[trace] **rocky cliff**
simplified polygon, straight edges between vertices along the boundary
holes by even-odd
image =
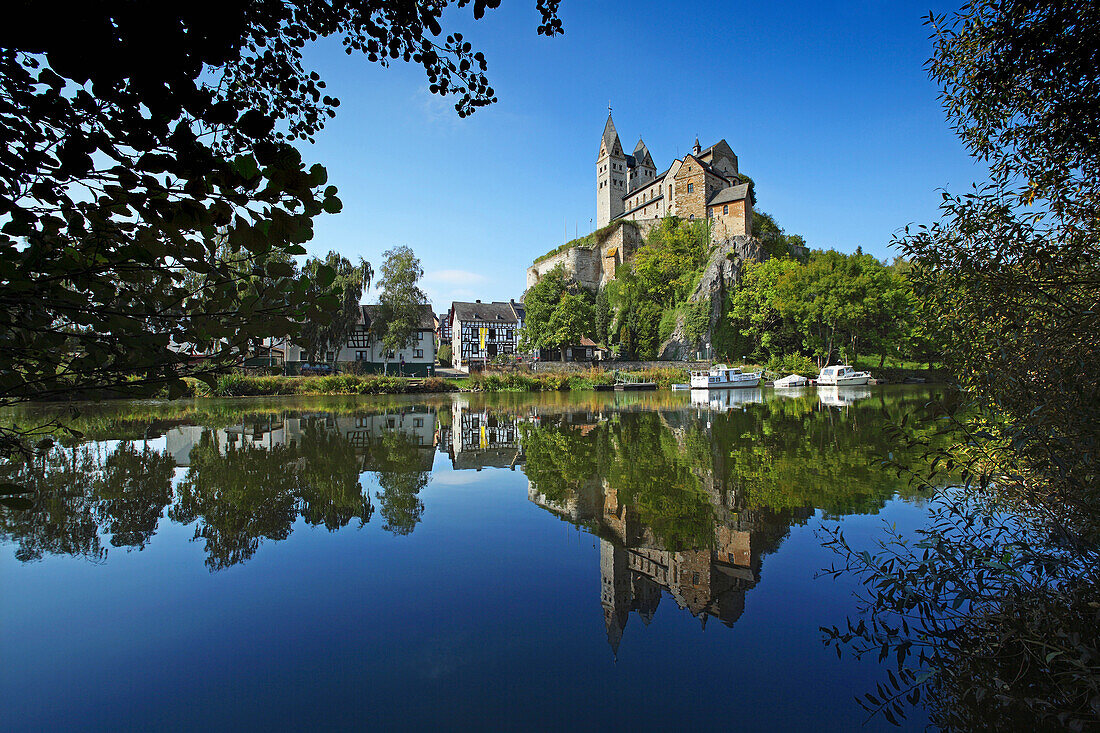
[[[745,261],[763,261],[765,254],[762,243],[753,236],[735,236],[715,243],[698,285],[689,298],[690,303],[708,299],[710,306],[710,320],[708,333],[713,333],[720,317],[727,290],[738,282]],[[684,324],[681,316],[670,336],[660,347],[659,356],[660,360],[681,360],[693,358],[702,347],[687,337],[684,332]]]

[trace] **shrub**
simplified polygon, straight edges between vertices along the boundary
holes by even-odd
[[[801,354],[789,354],[782,356],[776,356],[769,360],[767,367],[770,371],[778,372],[785,376],[792,373],[810,377],[816,376],[820,370],[814,360]]]

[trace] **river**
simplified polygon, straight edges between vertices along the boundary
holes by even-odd
[[[748,730],[897,730],[854,702],[886,673],[879,664],[839,656],[822,642],[821,626],[841,625],[856,612],[851,581],[817,576],[833,559],[818,528],[840,524],[850,541],[870,547],[888,521],[908,529],[924,523],[926,498],[877,462],[893,452],[884,429],[890,417],[919,411],[936,392],[922,386],[771,391],[511,394],[360,398],[213,400],[86,405],[65,418],[79,431],[32,464],[4,466],[5,477],[35,487],[32,509],[0,509],[0,730],[118,729],[545,728],[648,730],[709,724]],[[23,425],[48,421],[57,409],[45,405],[9,413]],[[902,727],[921,730],[928,720],[916,709]]]

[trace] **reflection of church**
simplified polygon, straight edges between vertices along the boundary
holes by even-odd
[[[776,549],[788,530],[792,519],[803,519],[813,513],[810,509],[798,510],[797,517],[779,516],[757,512],[721,512],[717,515],[711,546],[677,551],[664,548],[651,529],[642,523],[633,509],[618,501],[618,492],[604,481],[595,478],[586,489],[560,502],[550,500],[533,487],[529,487],[529,500],[574,523],[592,527],[600,539],[601,599],[609,644],[616,653],[631,611],[636,612],[646,625],[651,621],[666,590],[679,609],[687,609],[704,627],[711,616],[730,627],[739,619],[745,608],[745,595],[759,580],[762,556]]]

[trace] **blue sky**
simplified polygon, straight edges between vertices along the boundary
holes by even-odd
[[[500,101],[462,121],[450,101],[430,94],[421,67],[399,63],[384,70],[326,40],[309,49],[307,59],[342,101],[337,116],[304,152],[305,160],[325,163],[343,201],[343,213],[319,219],[310,254],[334,250],[378,264],[385,249],[403,243],[419,254],[426,274],[423,284],[438,312],[453,300],[518,298],[525,287],[525,272],[532,259],[591,227],[595,211],[595,159],[609,101],[624,147],[630,151],[643,136],[660,170],[689,149],[697,135],[704,147],[724,137],[738,156],[740,169],[756,181],[757,208],[771,213],[788,232],[802,234],[812,247],[854,251],[857,246],[882,258],[891,257],[890,238],[906,224],[934,219],[942,188],[961,189],[982,175],[948,127],[924,65],[932,49],[923,14],[952,10],[956,5],[878,1],[745,3],[564,0],[560,8],[566,35],[550,39],[535,35],[538,18],[534,0],[510,0],[475,23],[468,9],[451,12],[450,20],[489,61],[488,75]]]

